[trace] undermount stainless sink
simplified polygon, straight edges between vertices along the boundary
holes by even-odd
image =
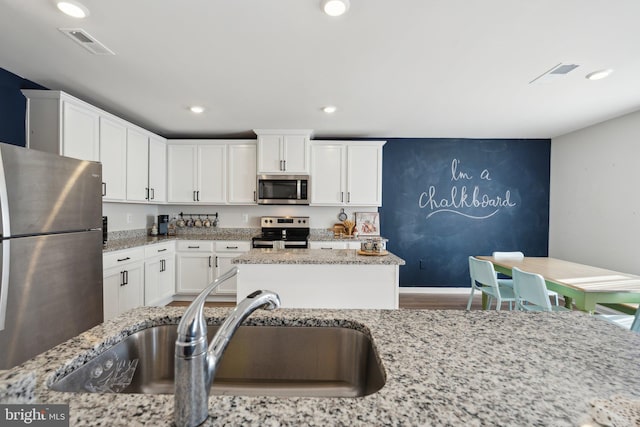
[[[221,360],[211,390],[214,395],[268,396],[347,397],[360,397],[375,393],[383,387],[385,382],[384,370],[377,357],[371,339],[361,331],[340,327],[246,326],[241,326],[232,339]],[[53,390],[67,392],[114,392],[125,393],[174,394],[174,351],[177,325],[162,325],[138,331],[108,350],[49,386]],[[218,327],[208,326],[209,342],[215,333]]]

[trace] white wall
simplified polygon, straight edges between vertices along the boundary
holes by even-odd
[[[640,111],[553,139],[551,149],[551,168],[549,256],[640,275]]]
[[[149,228],[156,221],[159,214],[168,214],[172,217],[181,212],[199,214],[212,214],[217,212],[219,216],[219,228],[260,228],[260,216],[310,216],[311,228],[332,228],[333,224],[339,222],[337,217],[340,212],[340,207],[279,206],[223,206],[163,205],[154,205],[119,203],[103,203],[103,215],[108,216],[108,228],[109,232],[116,231]],[[368,207],[347,207],[344,212],[353,220],[353,212],[375,212],[378,208]],[[132,222],[126,221],[129,216]],[[247,221],[243,220],[246,213]]]

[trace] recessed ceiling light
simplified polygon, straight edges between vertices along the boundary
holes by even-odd
[[[324,106],[323,110],[325,113],[330,114],[335,113],[337,109],[337,107],[332,105],[330,105],[325,107]]]
[[[89,10],[85,6],[78,2],[70,0],[64,1],[57,1],[57,8],[64,13],[69,16],[80,19],[87,17],[89,14]]]
[[[328,15],[333,17],[343,15],[349,8],[350,4],[349,0],[321,0],[321,7],[324,12]]]
[[[196,114],[200,114],[204,112],[204,107],[200,106],[191,106],[190,109],[190,111]]]
[[[598,70],[590,73],[586,75],[586,79],[593,80],[597,80],[605,78],[609,76],[613,71],[612,69],[604,69],[602,70]]]

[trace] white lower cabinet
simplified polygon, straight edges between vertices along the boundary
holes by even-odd
[[[175,291],[175,242],[166,242],[145,247],[145,277],[144,306],[160,306],[165,305],[171,301]]]
[[[176,289],[178,294],[198,294],[210,284],[214,278],[214,242],[208,241],[197,240],[195,241],[178,241],[176,253]]]
[[[232,259],[249,251],[251,247],[251,243],[246,241],[215,241],[215,257],[216,277],[219,277],[233,267],[232,263]],[[222,283],[216,290],[216,294],[221,295],[236,295],[237,289],[237,276]]]
[[[130,309],[144,305],[144,247],[106,253],[103,257],[103,297],[104,319],[106,321]]]

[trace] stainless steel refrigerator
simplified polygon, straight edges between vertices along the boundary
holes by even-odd
[[[95,162],[83,161],[0,143],[0,369],[10,368],[102,322],[103,318],[101,205],[101,165]]]

